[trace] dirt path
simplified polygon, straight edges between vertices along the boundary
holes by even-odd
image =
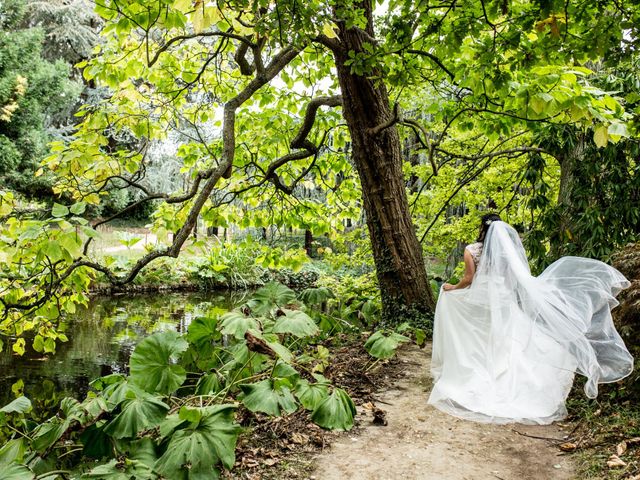
[[[406,364],[406,375],[397,382],[394,388],[380,393],[378,406],[386,412],[387,426],[373,426],[371,413],[364,409],[359,409],[360,428],[358,432],[350,432],[338,437],[331,447],[316,458],[316,468],[310,478],[320,480],[385,480],[408,479],[454,480],[569,480],[574,478],[572,462],[548,441],[532,438],[518,433],[541,437],[560,439],[567,433],[557,426],[527,426],[516,424],[502,426],[481,424],[460,420],[444,414],[425,403],[432,383],[429,374],[430,351],[412,347],[400,352],[400,360]]]

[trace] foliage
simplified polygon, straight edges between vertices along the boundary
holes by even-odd
[[[53,137],[47,128],[52,118],[62,112],[67,112],[76,101],[81,90],[81,86],[69,80],[69,66],[63,61],[50,62],[41,57],[44,34],[40,28],[20,27],[25,15],[26,0],[11,0],[0,4],[0,104],[0,177],[4,188],[11,188],[31,197],[45,196],[50,197],[52,180],[49,175],[40,176],[34,175],[47,152],[47,144]]]
[[[409,337],[393,332],[386,332],[379,330],[370,335],[365,344],[365,349],[375,358],[383,360],[394,356],[397,349],[401,343],[405,343],[410,341]]]
[[[169,478],[218,478],[222,468],[231,469],[235,461],[234,452],[240,428],[234,420],[234,413],[240,405],[252,412],[260,412],[276,416],[294,412],[301,406],[311,412],[311,419],[324,428],[348,430],[352,428],[355,408],[346,391],[334,387],[322,376],[309,370],[306,365],[313,356],[313,346],[323,334],[311,317],[306,314],[293,291],[280,284],[268,284],[257,292],[244,306],[220,316],[194,319],[185,334],[168,331],[155,333],[138,343],[131,357],[128,376],[117,374],[99,378],[92,383],[93,389],[82,402],[69,398],[62,399],[59,414],[39,424],[25,420],[32,404],[23,396],[0,409],[0,431],[9,425],[7,442],[0,452],[0,464],[19,473],[45,468],[39,474],[58,469],[70,469],[83,478],[155,478],[159,474]]]
[[[594,6],[575,1],[535,3],[465,2],[453,7],[400,0],[388,1],[373,26],[367,24],[372,1],[301,4],[290,0],[273,3],[134,0],[126,3],[111,0],[99,3],[95,11],[105,23],[93,57],[79,64],[85,80],[108,93],[105,101],[89,102],[77,111],[78,124],[73,137],[54,142],[38,173],[55,177],[54,190],[70,213],[58,208],[38,218],[18,212],[8,193],[2,193],[2,210],[11,219],[0,227],[0,247],[5,263],[0,281],[3,334],[20,335],[26,330],[42,330],[41,337],[54,337],[56,318],[83,301],[92,271],[99,271],[112,285],[130,284],[149,262],[178,255],[201,217],[207,227],[300,228],[317,236],[349,230],[352,222],[362,222],[363,193],[349,153],[354,146],[342,122],[351,113],[335,111],[341,104],[335,66],[345,61],[350,74],[389,90],[398,107],[389,128],[402,130],[412,213],[427,254],[444,257],[454,238],[472,238],[476,218],[489,208],[504,209],[506,219],[535,232],[536,220],[554,205],[560,170],[534,135],[544,126],[589,131],[587,140],[599,147],[637,135],[631,111],[637,99],[600,84],[594,73],[599,60],[611,53],[627,62],[637,37],[637,7],[619,8],[618,2],[606,1]],[[160,239],[157,246],[132,263],[93,258],[87,253],[96,230],[87,227],[72,209],[99,209],[116,190],[138,200],[137,207],[154,202],[153,229]],[[335,255],[334,264],[349,265],[351,253],[361,271],[346,282],[373,284],[365,244],[358,232]],[[207,283],[249,284],[229,266],[237,261],[213,256],[193,269]],[[389,304],[389,297],[366,294],[342,301],[343,312],[369,324],[380,304]],[[146,154],[153,148],[166,149],[158,158],[171,159],[171,182],[162,190],[146,176],[153,161]],[[373,37],[358,51],[338,51],[346,27]],[[275,249],[257,257],[269,268],[287,256],[293,268],[301,267],[302,254]],[[393,311],[394,319],[413,315],[401,305]],[[380,174],[399,177],[400,167]],[[112,202],[124,207],[124,194]],[[12,11],[8,21],[19,21]]]
[[[640,444],[631,440],[640,436],[640,345],[637,340],[640,327],[638,311],[640,307],[640,249],[638,244],[630,244],[613,256],[613,265],[631,281],[631,286],[618,295],[617,299],[621,305],[613,310],[614,321],[617,329],[635,360],[634,371],[626,378],[618,382],[599,386],[599,395],[597,401],[585,399],[582,393],[583,378],[577,382],[567,404],[571,418],[575,423],[574,433],[569,440],[577,451],[580,478],[588,479],[593,478],[612,480],[631,478],[640,474]],[[625,464],[617,468],[608,468],[607,463],[615,453]]]
[[[51,1],[33,0],[26,0],[26,6],[27,16],[23,21],[30,26],[38,26],[44,30],[46,35],[46,40],[43,44],[43,57],[53,61],[61,59],[72,65],[89,58],[94,48],[99,42],[98,31],[102,22],[99,16],[94,12],[93,3],[89,0],[55,0]]]

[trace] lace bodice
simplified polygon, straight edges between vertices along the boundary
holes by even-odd
[[[483,248],[483,243],[481,242],[477,242],[467,246],[466,248],[471,254],[474,261],[476,267],[478,267]]]

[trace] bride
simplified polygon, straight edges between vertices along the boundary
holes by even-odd
[[[478,241],[466,247],[464,255],[465,274],[457,285],[443,284],[435,313],[433,340],[432,373],[435,384],[428,402],[441,410],[458,417],[481,422],[547,424],[566,416],[565,401],[572,385],[575,371],[587,377],[584,389],[589,398],[597,397],[599,383],[614,382],[630,374],[633,367],[633,360],[613,324],[610,310],[618,304],[614,297],[630,284],[621,273],[600,261],[578,257],[563,257],[551,265],[538,277],[531,276],[525,252],[517,232],[496,214],[483,216]]]

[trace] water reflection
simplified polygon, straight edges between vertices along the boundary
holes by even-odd
[[[81,400],[87,392],[89,382],[100,376],[127,372],[129,358],[137,342],[154,331],[175,330],[185,333],[193,318],[212,315],[244,303],[248,292],[199,292],[195,293],[168,293],[94,298],[87,309],[81,309],[60,328],[65,332],[70,341],[58,344],[56,355],[43,355],[28,347],[24,356],[20,357],[13,355],[10,342],[0,354],[0,406],[15,398],[10,387],[21,378],[24,383],[24,394],[35,402],[34,410],[43,412],[52,408],[65,396],[73,396]]]

